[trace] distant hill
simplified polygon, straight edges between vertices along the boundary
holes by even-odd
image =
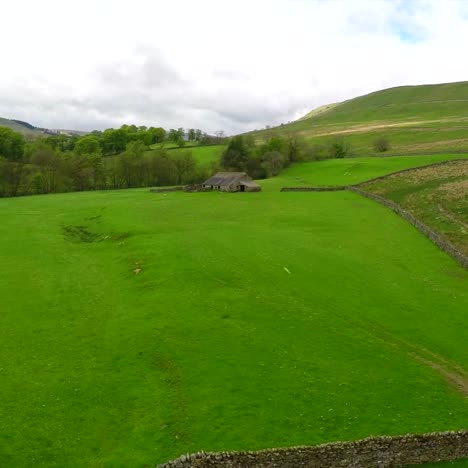
[[[458,82],[445,84],[397,87],[375,92],[340,103],[331,104],[314,110],[295,122],[266,130],[251,132],[255,137],[262,138],[269,135],[282,134],[299,134],[312,143],[322,145],[336,137],[345,138],[357,154],[370,154],[374,152],[373,145],[376,138],[384,136],[390,142],[392,154],[455,151],[468,151],[468,82]]]
[[[38,129],[29,123],[15,120],[6,119],[0,117],[0,127],[6,127],[10,128],[15,131],[21,133],[27,137],[34,137],[45,134],[44,132]]]
[[[36,127],[28,122],[23,121],[15,119],[6,119],[0,117],[0,127],[6,127],[10,128],[15,131],[21,133],[28,138],[32,138],[40,136],[55,135],[63,133],[63,134],[76,135],[84,135],[88,133],[88,132],[72,130],[56,129],[51,129]]]

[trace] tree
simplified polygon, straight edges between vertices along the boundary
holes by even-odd
[[[37,140],[33,145],[30,160],[31,163],[36,166],[37,171],[33,178],[34,188],[36,193],[49,193],[56,192],[58,188],[58,178],[60,167],[60,160],[55,149],[50,146],[48,140]]]
[[[268,177],[275,176],[279,174],[283,168],[285,163],[285,156],[278,151],[271,151],[263,154],[262,159],[262,166],[265,170],[265,176]]]
[[[101,154],[101,145],[99,140],[96,136],[88,135],[83,137],[79,138],[75,145],[74,151],[78,155]]]
[[[152,161],[152,169],[154,185],[159,186],[164,186],[171,185],[175,184],[177,179],[175,163],[164,151],[158,151]]]
[[[187,150],[183,152],[176,155],[173,159],[177,175],[177,183],[179,184],[192,183],[194,178],[196,167],[196,162],[192,155],[191,151]]]
[[[154,144],[161,143],[165,140],[166,135],[166,131],[163,128],[159,127],[157,128],[151,127],[147,130],[147,134],[150,135],[150,144]]]
[[[341,138],[337,138],[330,144],[329,149],[330,156],[333,158],[345,158],[349,153],[350,149],[345,140]]]
[[[385,152],[389,150],[390,148],[390,144],[387,138],[383,136],[380,137],[374,141],[374,147],[375,151],[380,152]]]
[[[143,157],[144,155],[145,147],[143,143],[139,141],[134,141],[127,144],[125,152],[120,155],[118,160],[119,166],[119,173],[126,187],[136,187],[141,186],[145,176],[144,171]]]
[[[128,134],[126,130],[121,128],[116,130],[114,129],[108,129],[103,132],[101,140],[101,146],[103,154],[106,155],[118,154],[124,151],[128,142]]]
[[[287,158],[289,162],[293,162],[302,161],[304,158],[305,144],[303,139],[297,135],[288,135],[287,142]]]
[[[184,146],[185,144],[185,132],[183,128],[179,128],[177,129],[170,129],[168,137],[169,141],[171,141],[175,143],[180,147]]]
[[[188,140],[191,141],[195,141],[196,139],[196,133],[195,129],[189,129],[188,132]]]
[[[245,170],[249,157],[249,152],[244,142],[242,135],[238,135],[240,136],[233,137],[230,141],[227,148],[224,152],[222,156],[222,164],[224,168],[231,170],[237,170],[241,171]]]
[[[25,140],[23,135],[7,127],[0,127],[0,155],[10,161],[18,161],[22,159],[24,153],[25,145]]]
[[[224,140],[225,136],[225,132],[223,130],[219,130],[215,132],[215,135],[218,143],[220,143]]]
[[[177,130],[175,129],[170,129],[167,136],[168,141],[176,142],[178,139],[179,135]]]

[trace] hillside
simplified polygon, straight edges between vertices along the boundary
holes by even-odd
[[[278,134],[287,134],[296,133],[301,135],[310,143],[318,146],[326,144],[335,138],[344,138],[351,146],[354,155],[368,155],[374,153],[373,142],[379,137],[386,137],[391,145],[390,154],[468,151],[468,82],[434,85],[408,86],[386,89],[340,103],[322,107],[308,114],[303,118],[293,123],[253,133],[254,137],[261,138]]]
[[[73,135],[81,136],[86,134],[89,132],[73,130],[57,129],[51,129],[36,127],[28,122],[23,121],[14,119],[8,119],[0,117],[0,127],[7,127],[13,130],[22,134],[27,138],[31,138],[43,135],[52,135],[62,133]]]
[[[439,232],[462,252],[468,255],[468,159],[463,159],[445,164],[441,166],[436,166],[414,169],[408,172],[392,175],[380,180],[364,184],[361,188],[396,202],[423,222]]]
[[[21,123],[18,121],[9,119],[1,118],[0,116],[0,127],[6,127],[10,128],[15,131],[20,133],[27,137],[33,137],[38,136],[43,134],[43,131],[25,122]]]

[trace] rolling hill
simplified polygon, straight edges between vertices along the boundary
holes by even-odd
[[[322,107],[309,113],[300,120],[271,129],[251,133],[258,139],[279,134],[298,134],[304,137],[309,143],[318,146],[326,146],[333,138],[343,138],[350,144],[354,155],[369,155],[375,153],[373,145],[377,138],[384,137],[389,141],[391,148],[389,154],[406,154],[468,151],[468,82],[458,82],[445,84],[397,87],[375,92],[340,103]]]
[[[22,134],[26,137],[34,137],[38,136],[43,135],[43,130],[39,129],[28,123],[15,120],[7,119],[0,117],[0,127],[7,127],[13,130]]]
[[[27,122],[15,119],[8,119],[0,117],[0,127],[7,127],[13,130],[22,134],[27,138],[32,138],[40,136],[48,135],[52,135],[62,133],[81,136],[87,134],[88,132],[74,130],[54,129],[50,129],[37,127]]]

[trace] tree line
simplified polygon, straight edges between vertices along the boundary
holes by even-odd
[[[186,132],[182,129],[167,132],[161,128],[124,126],[119,129],[110,129],[102,132],[96,131],[81,137],[75,137],[64,135],[51,136],[27,142],[23,135],[5,127],[0,127],[0,197],[75,191],[111,189],[196,183],[208,177],[210,169],[198,165],[189,149],[175,152],[167,151],[163,147],[148,151],[151,145],[158,143],[171,142],[178,144],[179,139],[207,144],[219,142],[219,137],[210,137],[202,131],[193,129]]]
[[[277,175],[286,167],[295,162],[303,161],[308,159],[307,147],[303,139],[298,136],[293,134],[285,137],[279,136],[274,136],[259,144],[254,139],[251,135],[241,136],[243,135],[236,136],[231,139],[221,157],[221,164],[225,169],[230,170],[246,172],[255,179],[261,179],[271,177]]]
[[[0,127],[0,197],[75,191],[113,189],[200,183],[218,169],[246,172],[256,180],[275,176],[292,163],[330,158],[340,158],[353,156],[349,144],[342,138],[335,138],[322,145],[308,145],[298,134],[267,136],[265,140],[259,142],[250,133],[230,138],[218,161],[211,166],[197,164],[190,150],[168,151],[162,145],[170,141],[178,147],[183,147],[187,141],[197,142],[201,145],[225,143],[226,139],[222,131],[212,137],[197,129],[172,129],[168,131],[162,128],[125,125],[120,128],[93,132],[81,137],[57,135],[26,141],[23,135],[5,127]],[[389,142],[383,137],[375,141],[375,150],[379,152],[388,151]],[[148,152],[152,145],[157,145],[157,149]]]

